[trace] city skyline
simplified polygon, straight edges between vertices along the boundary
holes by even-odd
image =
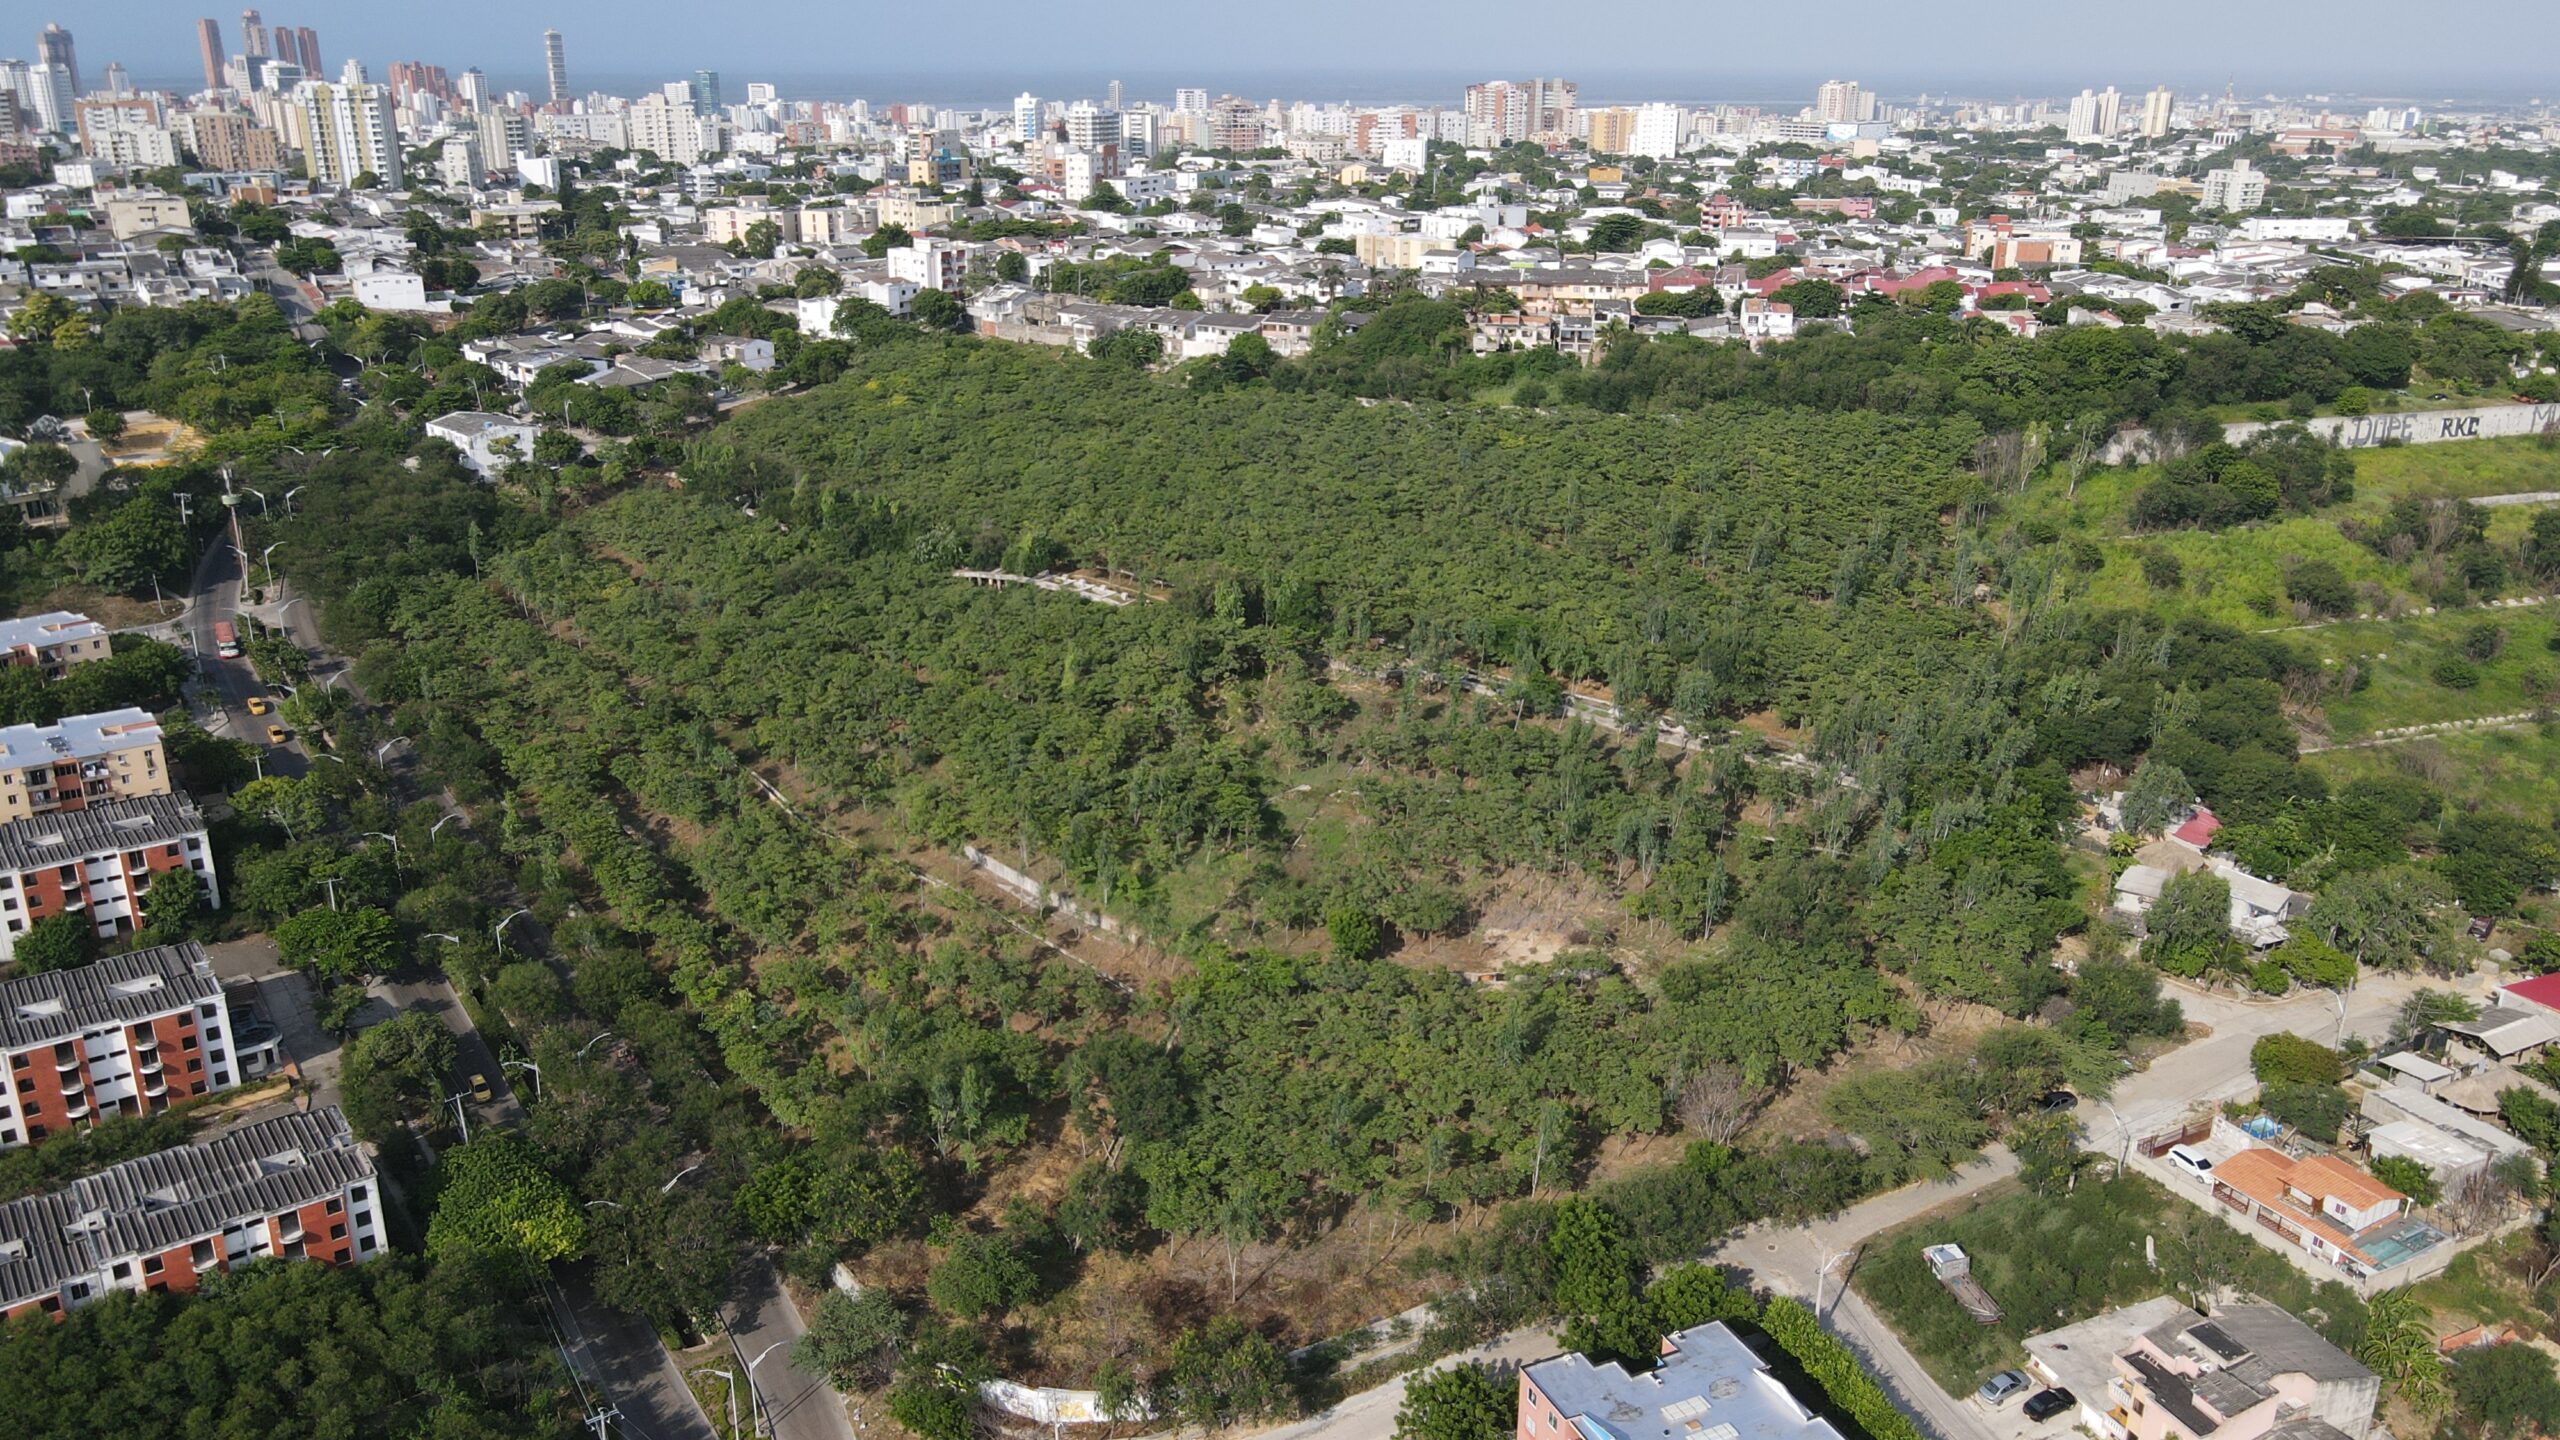
[[[2519,100],[2560,94],[2543,58],[2560,35],[2560,14],[2529,0],[2465,0],[2451,8],[2462,36],[2505,35],[2512,43],[2431,48],[2413,65],[2404,46],[2378,56],[2368,37],[2406,17],[2374,0],[2343,0],[2312,17],[2275,5],[2236,14],[2195,0],[2168,0],[2138,34],[2106,29],[2103,49],[2089,45],[2101,22],[2089,5],[2086,24],[2043,23],[2034,35],[1988,37],[1974,29],[1916,36],[1881,5],[1854,2],[1825,33],[1819,59],[1810,59],[1793,22],[1778,14],[1717,16],[1717,45],[1694,66],[1629,59],[1628,25],[1661,25],[1661,17],[1617,6],[1561,31],[1541,9],[1509,0],[1468,7],[1472,22],[1536,19],[1545,38],[1535,47],[1510,39],[1521,27],[1500,23],[1451,27],[1443,13],[1386,13],[1325,0],[1295,6],[1289,34],[1246,36],[1195,23],[1197,12],[1159,4],[1138,7],[1168,23],[1130,25],[1087,41],[1036,23],[1035,6],[996,0],[964,66],[944,52],[880,45],[900,32],[881,5],[775,0],[756,8],[771,25],[702,25],[698,12],[658,0],[523,7],[486,0],[454,0],[429,12],[308,0],[278,22],[329,30],[333,53],[380,66],[402,58],[485,69],[496,82],[546,97],[545,29],[562,33],[576,91],[629,89],[706,67],[770,78],[807,98],[842,98],[904,86],[937,103],[999,103],[1009,76],[1032,88],[1067,89],[1079,73],[1096,99],[1118,77],[1132,99],[1162,99],[1174,84],[1205,84],[1246,94],[1375,100],[1428,98],[1461,73],[1577,73],[1595,99],[1757,100],[1797,94],[1834,75],[1857,72],[1883,94],[2067,95],[2093,83],[2290,94],[2328,90],[2382,98]],[[71,27],[89,64],[119,61],[145,86],[186,86],[200,70],[194,32],[204,1],[145,0],[110,10],[53,13],[17,6],[29,47],[46,22]],[[1411,59],[1342,61],[1345,50]],[[1249,38],[1249,63],[1224,60]],[[2212,34],[2211,48],[2184,37]]]

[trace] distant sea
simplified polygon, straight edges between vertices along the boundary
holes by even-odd
[[[1169,104],[1177,87],[1201,87],[1254,100],[1457,105],[1467,84],[1490,78],[1533,78],[1527,67],[1500,75],[1427,69],[1260,69],[1208,61],[1184,71],[1079,69],[1044,72],[989,68],[960,72],[844,69],[820,72],[720,66],[725,100],[736,104],[750,81],[774,83],[783,99],[922,103],[973,109],[1002,109],[1024,90],[1048,100],[1102,99],[1111,80],[1121,80],[1125,101]],[[1826,74],[1816,72],[1681,70],[1567,70],[1560,77],[1577,81],[1584,106],[1667,101],[1691,105],[1726,104],[1794,109],[1807,105]],[[2406,69],[2372,76],[2243,77],[2236,94],[2245,103],[2274,94],[2297,104],[2313,96],[2342,107],[2384,104],[2504,108],[2560,98],[2560,76],[2544,90],[2413,76]],[[2045,77],[1950,74],[1856,76],[1892,104],[1921,96],[1995,102],[2071,95],[2107,67],[2094,59],[2089,69]],[[691,67],[656,73],[614,73],[579,69],[573,47],[570,74],[576,92],[633,96],[691,76]],[[2124,75],[2114,81],[2129,93],[2167,82],[2184,95],[2221,92],[2225,75]],[[489,71],[495,89],[544,93],[539,70]],[[137,75],[141,87],[188,91],[201,83],[194,74]]]

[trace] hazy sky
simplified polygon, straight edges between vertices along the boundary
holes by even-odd
[[[539,75],[541,30],[563,30],[574,84],[625,86],[713,66],[735,93],[751,78],[775,79],[788,93],[1000,99],[1027,85],[1063,99],[1123,77],[1134,100],[1183,83],[1308,98],[1451,100],[1444,89],[1470,75],[1557,75],[1580,79],[1591,99],[1789,97],[1829,74],[1861,79],[1891,95],[1954,89],[1980,95],[2069,93],[2083,85],[2237,87],[2243,95],[2335,89],[2414,97],[2491,94],[2560,97],[2560,4],[2553,0],[2108,0],[2049,0],[2042,7],[1852,0],[1807,7],[1768,0],[1480,0],[1466,5],[1372,0],[1124,0],[1103,4],[904,0],[280,0],[261,7],[269,24],[312,25],[332,70],[352,50],[376,70],[399,58],[482,68],[503,83],[526,84]],[[33,54],[35,32],[49,20],[71,27],[87,79],[119,59],[143,82],[182,82],[197,70],[193,23],[211,0],[0,0],[0,55]],[[229,50],[240,50],[238,8],[217,9]]]

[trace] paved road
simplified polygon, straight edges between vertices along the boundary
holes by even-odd
[[[621,1416],[612,1434],[638,1440],[717,1440],[717,1434],[687,1390],[673,1360],[647,1322],[606,1307],[593,1294],[582,1267],[557,1271],[550,1311],[590,1405],[611,1405]]]
[[[296,740],[281,746],[269,744],[264,730],[273,718],[252,716],[246,707],[249,697],[268,693],[245,658],[225,660],[218,657],[212,627],[243,612],[243,573],[240,559],[227,534],[201,557],[192,582],[186,610],[173,624],[197,659],[201,679],[191,699],[198,721],[213,734],[246,742],[259,748],[261,772],[300,777],[311,763]]]
[[[2155,1060],[2146,1070],[2126,1077],[2108,1102],[2083,1101],[2078,1109],[2088,1149],[2111,1155],[2120,1154],[2125,1143],[2174,1129],[2187,1116],[2248,1094],[2256,1087],[2249,1060],[2249,1047],[2266,1034],[2284,1030],[2333,1046],[2345,1035],[2360,1035],[2377,1043],[2385,1038],[2402,1003],[2420,988],[2454,988],[2478,1000],[2489,994],[2485,974],[2452,981],[2398,975],[2368,978],[2343,998],[2321,992],[2277,1001],[2244,1001],[2173,986],[2168,989],[2183,1003],[2189,1020],[2209,1026],[2212,1034]]]
[[[800,1313],[788,1297],[767,1258],[759,1254],[741,1268],[728,1310],[739,1363],[750,1365],[756,1394],[761,1400],[777,1440],[855,1440],[855,1432],[847,1417],[842,1397],[825,1380],[794,1367],[790,1344],[806,1329]]]

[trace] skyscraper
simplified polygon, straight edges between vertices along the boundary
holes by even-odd
[[[1013,103],[1012,114],[1017,134],[1025,144],[1031,143],[1039,137],[1041,130],[1042,101],[1035,95],[1026,92],[1017,96]]]
[[[82,89],[72,34],[57,24],[48,24],[38,36],[38,65],[59,65],[67,78],[70,98],[76,99]]]
[[[543,35],[546,74],[550,101],[563,102],[570,99],[562,35],[556,30],[546,30]]]
[[[207,17],[197,21],[197,33],[206,91],[216,91],[224,88],[225,49],[217,20]]]
[[[721,86],[718,72],[706,69],[696,69],[687,94],[695,116],[706,117],[718,114],[722,108]]]
[[[242,12],[241,19],[244,53],[254,59],[268,58],[270,54],[268,31],[258,10],[248,9]]]
[[[123,97],[133,93],[130,77],[125,67],[119,62],[111,62],[105,71],[104,80],[104,92],[111,97]]]
[[[294,47],[299,63],[307,74],[322,74],[322,64],[316,32],[311,26],[297,27],[292,33],[296,42]]]
[[[1210,106],[1209,92],[1204,88],[1185,87],[1176,89],[1174,108],[1176,113],[1191,114],[1208,114]]]
[[[1123,86],[1121,80],[1115,79],[1108,82],[1106,94],[1106,108],[1116,111],[1123,109]]]
[[[2145,96],[2140,129],[2141,135],[2146,138],[2161,138],[2169,134],[2173,124],[2174,95],[2166,86],[2156,88]]]
[[[488,108],[490,93],[487,78],[479,68],[475,66],[465,69],[458,82],[458,96],[465,107],[476,112]]]
[[[1862,88],[1859,82],[1848,80],[1825,81],[1818,89],[1815,106],[1815,118],[1824,123],[1858,123],[1866,118]]]

